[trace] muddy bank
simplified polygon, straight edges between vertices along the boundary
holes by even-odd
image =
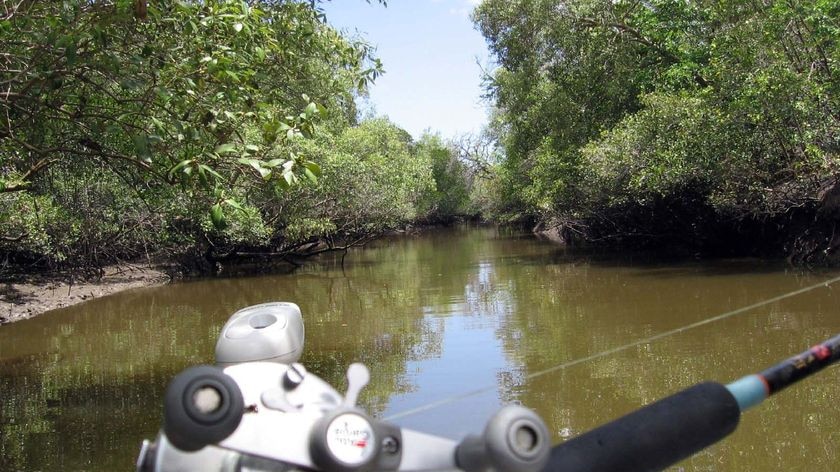
[[[170,278],[166,273],[153,267],[137,265],[108,266],[100,280],[90,281],[71,281],[67,276],[54,276],[36,275],[0,281],[0,325],[33,317],[48,311],[61,308],[129,289],[161,285],[169,282]]]

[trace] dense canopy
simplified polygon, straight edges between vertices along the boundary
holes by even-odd
[[[507,154],[500,172],[501,213],[509,218],[530,217],[554,224],[588,239],[660,244],[664,241],[694,247],[732,245],[733,238],[762,239],[777,250],[784,246],[808,259],[819,259],[835,250],[840,241],[832,240],[833,218],[823,218],[831,210],[825,196],[837,190],[840,142],[838,61],[840,57],[840,2],[791,0],[688,2],[672,0],[632,1],[485,0],[473,15],[500,65],[489,79],[488,91],[501,116],[496,131]]]
[[[0,248],[8,263],[97,268],[104,264],[158,254],[174,255],[203,271],[240,253],[283,256],[341,247],[413,221],[436,217],[438,204],[427,196],[436,191],[429,145],[455,158],[443,142],[415,145],[409,135],[385,120],[358,124],[355,100],[384,69],[368,44],[331,28],[317,3],[308,1],[164,0],[155,2],[66,0],[54,2],[21,2],[7,7],[0,25],[0,42],[5,45],[0,60],[0,116]]]
[[[731,254],[785,254],[806,263],[837,261],[840,235],[835,227],[840,199],[840,114],[838,73],[840,0],[697,1],[483,0],[473,12],[473,21],[486,39],[497,65],[486,77],[487,97],[494,109],[486,132],[450,142],[430,133],[416,140],[386,118],[360,119],[356,101],[385,69],[370,44],[330,27],[319,1],[64,0],[51,2],[22,1],[4,6],[0,23],[0,251],[6,267],[98,269],[116,261],[161,257],[203,272],[243,258],[284,259],[357,245],[391,229],[479,214],[500,222],[522,221],[558,231],[565,240]]]

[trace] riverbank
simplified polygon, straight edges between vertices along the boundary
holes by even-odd
[[[102,278],[92,281],[76,281],[62,275],[33,275],[0,282],[0,325],[31,318],[51,310],[62,308],[129,289],[156,286],[168,283],[171,279],[166,273],[156,268],[144,265],[120,265],[106,267]]]
[[[126,264],[104,267],[104,275],[98,280],[73,280],[66,274],[35,273],[15,276],[0,280],[0,326],[37,316],[51,310],[62,308],[126,290],[168,284],[173,278],[178,279],[208,276],[208,272],[190,271],[184,263],[163,260],[158,265],[138,264]],[[296,259],[278,260],[255,257],[252,261],[244,257],[234,263],[219,264],[211,275],[235,276],[294,271],[305,259],[321,252],[326,245],[312,246],[313,254],[300,254]],[[417,235],[447,225],[443,223],[431,224],[412,225],[388,232],[386,236]]]

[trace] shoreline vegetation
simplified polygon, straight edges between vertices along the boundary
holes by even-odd
[[[670,0],[595,2],[588,0],[483,0],[471,16],[487,42],[497,67],[487,75],[487,93],[495,108],[490,127],[505,153],[496,170],[498,192],[494,202],[497,213],[508,219],[528,218],[547,228],[557,228],[567,241],[631,248],[672,248],[709,254],[783,257],[800,266],[840,264],[840,100],[840,5],[837,1],[683,2]]]
[[[485,72],[485,95],[491,106],[490,124],[479,134],[446,139],[429,131],[417,139],[386,118],[361,113],[357,104],[384,70],[372,44],[331,27],[318,0],[259,1],[147,2],[64,0],[57,2],[17,2],[0,21],[0,42],[8,46],[0,63],[0,76],[6,91],[0,95],[0,276],[4,303],[44,297],[44,308],[92,298],[127,285],[157,283],[158,276],[137,270],[119,274],[120,261],[162,260],[183,276],[207,275],[244,262],[255,267],[302,263],[307,257],[329,251],[344,251],[401,228],[468,218],[529,227],[565,244],[662,251],[703,256],[784,258],[798,266],[840,265],[840,34],[838,1],[740,2],[598,2],[570,0],[559,9],[555,0],[483,0],[471,16],[486,40],[496,67]],[[16,320],[29,314],[3,305],[0,317]],[[49,274],[77,274],[72,283]]]
[[[72,272],[30,270],[26,272],[4,275],[0,282],[0,326],[32,318],[54,310],[68,307],[102,297],[130,290],[164,285],[196,277],[205,277],[211,273],[192,270],[175,260],[170,261],[123,263],[110,265],[97,270],[96,275],[84,274],[75,277]],[[305,263],[307,259],[327,252],[327,243],[322,242],[313,246],[316,250],[306,255],[279,260],[244,257],[225,265],[216,260],[212,274],[222,276],[234,276],[241,273],[292,271]],[[386,232],[382,236],[397,236],[418,234],[432,229],[451,225],[457,221],[466,222],[466,218],[457,218],[450,221],[408,226],[403,228]],[[330,249],[334,252],[341,252],[341,249]]]
[[[219,268],[245,262],[298,264],[307,257],[328,251],[343,251],[404,226],[438,222],[476,213],[470,206],[469,195],[478,186],[453,144],[430,132],[416,138],[384,117],[363,118],[356,105],[383,70],[371,44],[330,27],[318,1],[244,2],[238,0],[134,2],[66,0],[59,2],[22,2],[9,10],[0,25],[0,40],[10,48],[0,63],[0,76],[11,92],[0,94],[0,114],[9,118],[0,123],[0,280],[14,273],[69,273],[94,281],[104,268],[122,261],[153,260],[171,261],[185,276],[215,274]]]

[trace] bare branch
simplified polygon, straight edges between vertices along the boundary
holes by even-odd
[[[17,242],[29,236],[28,235],[27,233],[21,233],[20,235],[14,236],[0,235],[0,240],[7,242]]]

